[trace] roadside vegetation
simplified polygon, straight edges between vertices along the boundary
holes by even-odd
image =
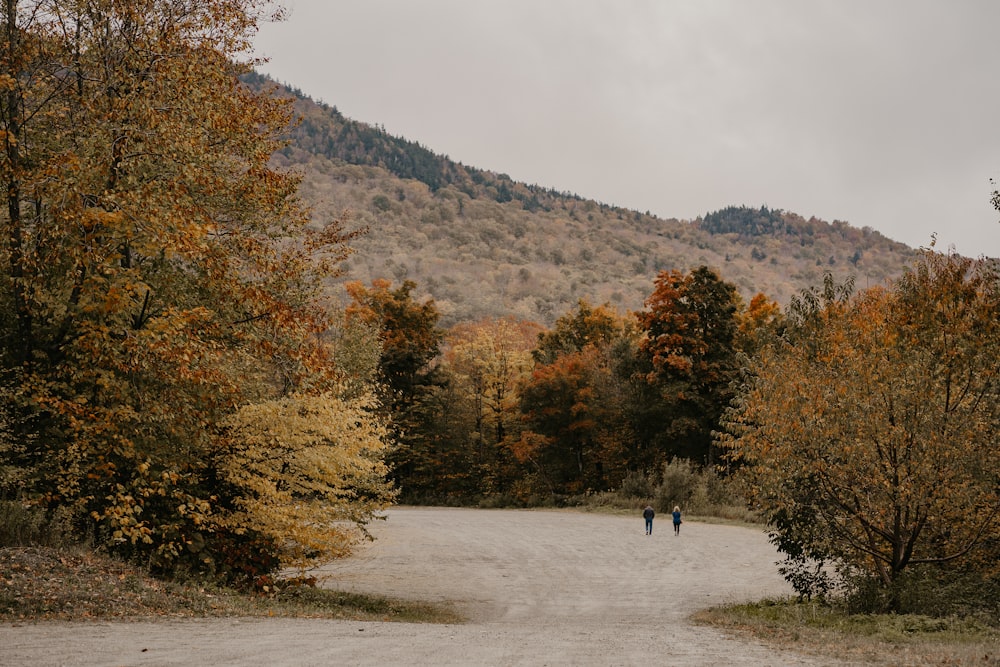
[[[993,667],[1000,664],[1000,625],[995,617],[938,617],[921,614],[881,614],[853,613],[846,604],[815,601],[802,601],[793,598],[711,608],[693,615],[694,622],[724,629],[740,636],[751,637],[780,649],[795,650],[809,654],[836,657],[849,663],[883,665],[955,665]]]
[[[446,623],[462,622],[462,618],[448,606],[324,589],[314,577],[291,575],[263,589],[251,592],[213,584],[202,579],[177,577],[171,580],[151,576],[147,569],[75,542],[60,526],[46,522],[40,512],[27,510],[13,503],[0,503],[0,622],[32,622],[56,620],[135,620],[145,618],[216,617],[288,617],[375,621]]]
[[[713,469],[698,466],[686,459],[672,459],[659,471],[648,473],[634,473],[627,475],[618,489],[599,492],[591,492],[559,498],[542,498],[532,507],[565,507],[587,512],[602,512],[618,514],[636,513],[648,504],[657,512],[664,515],[669,514],[675,506],[683,507],[684,519],[706,522],[751,525],[764,529],[759,514],[753,511],[725,478]],[[478,507],[497,507],[502,505],[495,500],[480,500]]]

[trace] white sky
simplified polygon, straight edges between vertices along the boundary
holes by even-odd
[[[766,206],[872,228],[914,247],[928,245],[936,232],[939,250],[953,245],[961,254],[1000,256],[1000,214],[990,206],[991,178],[1000,182],[1000,0],[455,0],[283,0],[291,15],[285,23],[263,25],[257,41],[258,52],[271,60],[259,69],[360,121],[375,124],[467,165],[502,172],[518,180],[665,217],[690,219],[729,205]]]

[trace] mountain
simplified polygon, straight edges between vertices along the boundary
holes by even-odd
[[[484,317],[511,315],[549,325],[584,298],[595,304],[607,302],[623,311],[640,309],[659,271],[673,269],[685,271],[705,264],[736,286],[747,300],[758,291],[783,304],[802,289],[821,284],[826,271],[839,281],[854,275],[858,289],[882,283],[900,273],[917,251],[870,228],[859,229],[843,221],[827,222],[768,207],[731,206],[692,220],[667,219],[516,181],[504,174],[462,165],[413,141],[391,135],[386,129],[346,118],[335,107],[316,102],[303,93],[252,74],[247,82],[294,98],[299,122],[289,133],[289,144],[274,158],[276,164],[303,173],[301,193],[319,221],[348,214],[349,228],[365,228],[368,232],[353,243],[356,252],[347,263],[347,279],[368,283],[377,278],[416,282],[415,295],[433,297],[447,325]]]

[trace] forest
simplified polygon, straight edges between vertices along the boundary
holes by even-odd
[[[516,181],[509,176],[457,163],[412,141],[391,135],[386,129],[346,118],[336,109],[258,75],[250,75],[247,84],[291,100],[297,120],[274,159],[274,164],[301,174],[300,195],[317,219],[344,219],[352,229],[366,231],[353,241],[354,254],[343,264],[349,279],[369,283],[378,279],[416,283],[415,294],[435,300],[444,326],[491,317],[513,316],[549,327],[582,299],[626,311],[640,310],[657,274],[664,270],[690,271],[706,265],[735,286],[745,302],[761,291],[783,306],[801,290],[819,284],[828,271],[840,282],[853,275],[861,286],[880,285],[902,272],[917,251],[870,228],[857,228],[844,221],[827,221],[765,206],[727,206],[693,220],[667,218]],[[340,284],[329,285],[330,296],[345,304],[349,300]],[[754,218],[769,219],[769,224],[755,225]]]
[[[912,252],[876,233],[762,207],[729,207],[694,221],[667,221],[457,165],[418,145],[356,123],[254,76],[247,49],[267,3],[245,0],[119,2],[108,0],[2,0],[0,107],[3,248],[0,252],[0,501],[165,577],[196,576],[250,589],[268,585],[283,571],[346,555],[366,534],[366,527],[394,502],[497,506],[575,506],[603,494],[708,512],[712,506],[741,506],[763,522],[786,559],[782,570],[802,596],[825,596],[835,588],[832,570],[869,609],[933,608],[943,587],[1000,591],[1000,457],[994,438],[1000,424],[1000,276],[994,260],[965,258],[930,247]],[[999,594],[979,601],[994,614]]]

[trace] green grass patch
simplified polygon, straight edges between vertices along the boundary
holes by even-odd
[[[778,647],[819,655],[834,655],[844,659],[874,664],[940,665],[942,664],[1000,666],[1000,620],[981,617],[957,618],[938,618],[914,614],[849,614],[837,606],[818,602],[800,602],[793,598],[715,607],[695,614],[692,619],[697,623],[724,628],[736,634],[751,636]]]

